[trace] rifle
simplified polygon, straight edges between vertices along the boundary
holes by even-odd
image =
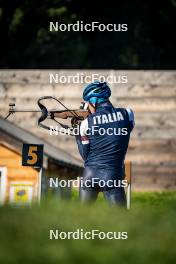
[[[38,120],[38,126],[39,126],[45,129],[50,130],[50,127],[42,123],[48,118],[53,120],[63,128],[66,129],[70,129],[72,128],[62,123],[57,120],[58,118],[61,119],[74,118],[81,121],[85,119],[90,113],[86,108],[86,105],[82,105],[79,109],[74,110],[70,109],[63,104],[60,100],[54,97],[50,96],[43,96],[45,97],[40,97],[37,102],[38,106],[39,106],[40,110],[19,110],[15,108],[15,103],[10,103],[9,106],[9,110],[8,115],[4,118],[5,120],[9,118],[9,116],[15,113],[22,112],[41,112],[41,115]],[[43,103],[44,100],[51,100],[51,99],[55,101],[65,108],[64,110],[51,110],[49,111],[45,105]]]

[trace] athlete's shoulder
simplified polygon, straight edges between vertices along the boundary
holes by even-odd
[[[134,122],[135,118],[134,113],[132,109],[128,107],[129,108],[116,108],[114,109],[118,112],[119,111],[123,113],[128,115],[129,121],[133,121],[132,122],[134,126]]]
[[[130,108],[126,108],[126,110],[128,114],[129,120],[132,125],[132,130],[134,128],[135,124],[135,118],[133,110]]]
[[[126,108],[127,114],[128,112],[129,119],[130,121],[134,121],[134,113],[132,109],[130,108]]]

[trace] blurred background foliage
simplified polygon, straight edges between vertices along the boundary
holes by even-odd
[[[106,68],[123,69],[175,69],[176,63],[175,49],[176,43],[175,25],[176,11],[176,0],[143,0],[104,1],[58,0],[0,0],[0,68],[7,68],[93,68],[102,69]],[[74,23],[79,20],[88,23],[92,21],[97,21],[103,23],[128,23],[128,32],[49,32],[49,21],[58,21],[61,23]]]

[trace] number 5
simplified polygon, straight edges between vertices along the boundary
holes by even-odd
[[[29,149],[28,153],[28,157],[30,157],[32,158],[27,160],[27,164],[34,165],[37,163],[37,158],[38,160],[37,153],[34,152],[37,152],[37,146],[30,146]]]

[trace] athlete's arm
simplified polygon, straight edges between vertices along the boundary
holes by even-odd
[[[133,129],[135,125],[134,112],[133,113],[132,109],[128,108],[125,110],[127,110],[130,123],[131,127],[131,129]]]
[[[86,119],[83,121],[82,122],[80,126],[80,135],[78,135],[76,136],[76,140],[78,147],[79,152],[81,156],[84,159],[82,160],[86,160],[88,156],[90,149],[89,139],[87,134],[88,126],[88,120]]]

